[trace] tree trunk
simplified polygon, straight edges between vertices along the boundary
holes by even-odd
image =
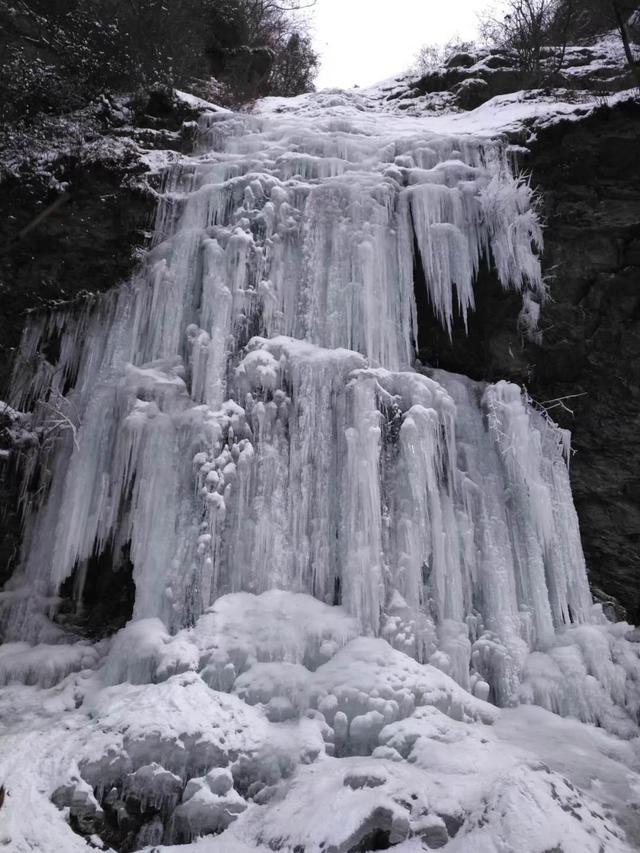
[[[626,27],[626,23],[622,12],[618,3],[616,0],[612,0],[612,7],[616,21],[617,27],[621,37],[628,65],[636,81],[636,85],[640,88],[640,61],[635,60],[632,51]]]

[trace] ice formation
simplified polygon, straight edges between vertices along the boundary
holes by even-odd
[[[7,731],[0,753],[0,771],[8,792],[1,841],[14,850],[85,850],[86,844],[128,850],[182,844],[199,851],[271,850],[348,853],[392,846],[402,853],[440,847],[453,851],[630,851],[640,782],[635,736],[640,702],[638,649],[626,624],[610,625],[591,600],[567,471],[568,438],[511,383],[484,385],[441,371],[414,368],[416,318],[414,268],[421,266],[433,312],[446,329],[474,308],[474,278],[483,257],[491,262],[502,286],[522,293],[524,314],[534,325],[544,293],[538,254],[542,239],[528,184],[512,172],[505,145],[497,139],[436,133],[417,118],[373,115],[345,96],[324,94],[297,111],[268,105],[252,115],[207,113],[201,127],[202,153],[170,170],[160,201],[154,244],[138,279],[82,307],[31,321],[16,362],[12,406],[32,410],[43,441],[24,471],[24,547],[20,568],[1,594],[0,718]],[[112,636],[90,642],[56,617],[61,587],[72,579],[78,602],[99,555],[133,567],[135,600],[131,622]],[[565,751],[538,757],[527,726],[565,742]],[[585,773],[590,763],[604,767],[597,787]]]

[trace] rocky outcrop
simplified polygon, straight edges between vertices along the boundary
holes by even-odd
[[[567,46],[561,59],[557,49],[547,49],[539,73],[525,73],[518,65],[517,58],[506,50],[474,47],[450,54],[442,64],[421,74],[405,74],[387,82],[381,89],[386,100],[394,103],[396,109],[411,113],[472,110],[495,97],[514,93],[523,90],[537,90],[546,96],[558,96],[565,100],[580,100],[590,93],[604,95],[634,87],[635,78],[626,61],[622,42],[617,32],[613,31],[587,43]]]
[[[61,117],[42,117],[35,125],[19,130],[4,129],[0,138],[0,329],[0,399],[5,394],[12,360],[28,311],[47,309],[86,295],[103,291],[130,276],[147,241],[153,222],[159,173],[149,152],[156,150],[183,152],[191,150],[197,117],[200,111],[196,105],[158,88],[136,98],[112,100],[105,97],[77,113]]]
[[[640,159],[640,107],[637,103],[601,110],[579,124],[558,125],[541,134],[527,165],[541,191],[547,224],[545,258],[551,297],[541,316],[543,343],[530,349],[534,372],[531,390],[538,400],[568,399],[551,410],[554,417],[573,431],[572,484],[592,584],[619,599],[633,622],[640,621]]]

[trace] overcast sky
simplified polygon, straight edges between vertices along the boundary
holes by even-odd
[[[422,44],[444,43],[456,35],[467,40],[475,35],[477,23],[476,13],[488,5],[489,0],[319,0],[310,14],[316,48],[321,55],[322,63],[317,83],[318,88],[332,86],[349,88],[355,84],[362,86],[370,85],[409,68]]]

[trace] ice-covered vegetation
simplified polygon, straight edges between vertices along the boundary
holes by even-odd
[[[473,135],[453,119],[429,120],[373,112],[373,98],[326,93],[293,101],[267,100],[254,114],[210,113],[202,119],[200,156],[182,159],[166,176],[152,250],[138,279],[78,311],[60,311],[29,323],[16,364],[11,406],[33,410],[30,430],[69,422],[24,469],[25,536],[21,567],[0,595],[2,630],[0,779],[6,787],[0,838],[11,850],[168,849],[355,853],[392,847],[402,853],[438,848],[468,853],[629,852],[637,841],[640,646],[629,625],[609,623],[591,600],[567,470],[569,438],[531,405],[521,389],[506,382],[486,385],[442,371],[413,368],[417,312],[413,281],[425,281],[430,309],[445,329],[474,309],[474,279],[482,257],[489,260],[502,287],[520,292],[531,323],[545,294],[539,259],[542,237],[529,185],[512,171],[506,146],[487,132]],[[97,576],[115,570],[116,581],[132,571],[136,599],[127,625],[98,639],[61,606],[72,595],[80,617]]]

